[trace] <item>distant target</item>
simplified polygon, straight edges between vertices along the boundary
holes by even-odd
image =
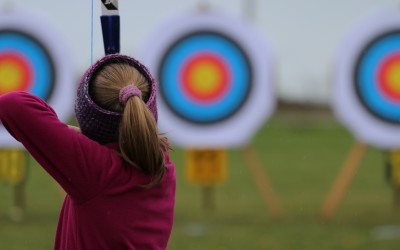
[[[18,30],[0,30],[0,95],[12,91],[26,91],[36,95],[47,101],[54,87],[55,77],[56,73],[53,61],[44,45],[34,37],[28,34]]]
[[[361,53],[356,64],[354,73],[355,81],[355,86],[359,99],[369,111],[378,118],[391,123],[400,123],[400,30],[384,34],[379,36],[366,46]]]
[[[10,11],[0,14],[0,95],[15,91],[23,91],[28,92],[41,98],[47,102],[56,112],[60,120],[65,122],[73,115],[73,105],[75,97],[75,91],[74,78],[70,55],[64,41],[54,27],[50,25],[49,21],[42,18],[31,13]],[[23,147],[20,143],[14,140],[0,123],[0,147]]]
[[[400,148],[400,18],[397,12],[389,13],[380,13],[367,19],[357,27],[345,41],[339,54],[334,94],[334,107],[338,116],[350,129],[358,139],[375,146],[383,148]]]
[[[160,92],[164,100],[169,107],[175,114],[189,122],[207,124],[221,121],[236,113],[246,101],[251,89],[252,81],[252,72],[250,63],[243,49],[232,39],[221,34],[211,31],[198,31],[198,32],[187,35],[179,39],[168,49],[166,54],[162,57],[159,69]]]
[[[250,24],[241,19],[218,12],[202,12],[188,13],[163,22],[150,38],[144,42],[145,46],[141,50],[140,58],[143,62],[157,78],[159,88],[159,122],[161,129],[168,132],[170,140],[182,146],[199,147],[227,147],[243,145],[249,141],[251,137],[273,112],[275,104],[274,91],[272,85],[272,71],[271,54],[267,43]]]

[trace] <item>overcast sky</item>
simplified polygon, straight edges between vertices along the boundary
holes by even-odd
[[[400,15],[400,0],[248,0],[149,0],[145,1],[125,0],[120,0],[121,30],[121,52],[134,55],[147,36],[162,22],[172,16],[188,10],[192,10],[202,3],[208,3],[213,8],[225,11],[235,15],[250,18],[256,27],[268,40],[272,46],[276,62],[277,88],[279,96],[284,99],[298,101],[310,100],[314,102],[326,103],[329,98],[329,74],[335,54],[344,37],[351,27],[355,25],[370,14],[380,10],[399,9]],[[72,55],[75,67],[79,73],[86,69],[91,63],[91,26],[92,0],[70,0],[66,1],[46,0],[0,0],[0,9],[11,8],[18,10],[26,10],[35,12],[52,22],[66,40]],[[99,19],[101,9],[99,0],[94,0],[93,14],[94,18],[94,40],[93,44],[94,60],[104,54]],[[254,3],[253,7],[248,3]]]

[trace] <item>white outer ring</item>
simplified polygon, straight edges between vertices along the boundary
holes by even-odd
[[[0,15],[0,30],[5,29],[11,29],[20,31],[31,35],[41,42],[41,43],[48,51],[53,61],[56,73],[56,77],[53,92],[48,101],[49,105],[55,110],[60,120],[66,122],[73,114],[73,109],[75,97],[76,95],[73,74],[72,62],[70,54],[64,41],[54,27],[50,25],[49,21],[44,19],[37,15],[27,12],[14,11],[10,12],[5,12]],[[22,144],[17,141],[8,133],[4,127],[0,125],[0,147],[4,147],[23,148]]]
[[[210,30],[223,33],[234,39],[242,48],[247,55],[253,70],[253,84],[246,103],[231,117],[215,124],[205,125],[189,123],[176,115],[168,108],[162,99],[161,95],[158,95],[159,121],[160,130],[166,132],[172,143],[180,146],[197,148],[239,147],[248,143],[274,110],[276,101],[274,92],[272,70],[272,56],[267,42],[252,26],[242,20],[223,13],[207,11],[209,12],[190,12],[162,23],[144,43],[139,54],[139,59],[156,75],[157,68],[166,49],[182,36],[197,30]]]

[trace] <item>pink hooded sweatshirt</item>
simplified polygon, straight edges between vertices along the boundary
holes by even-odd
[[[166,249],[173,225],[176,182],[174,166],[166,152],[165,156],[167,171],[161,183],[153,188],[145,189],[140,186],[151,182],[151,177],[144,174],[140,169],[130,166],[122,160],[115,150],[118,146],[114,144],[102,145],[69,128],[64,123],[60,122],[52,108],[38,97],[24,92],[12,92],[0,96],[0,121],[13,137],[22,143],[43,168],[60,184],[67,194],[61,209],[55,241],[55,249],[81,250],[124,249],[152,249],[156,250]]]

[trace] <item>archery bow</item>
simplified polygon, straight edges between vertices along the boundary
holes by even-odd
[[[111,54],[120,53],[120,18],[118,8],[118,0],[101,0],[102,4],[102,9],[101,22],[103,38],[104,48],[106,55]]]

